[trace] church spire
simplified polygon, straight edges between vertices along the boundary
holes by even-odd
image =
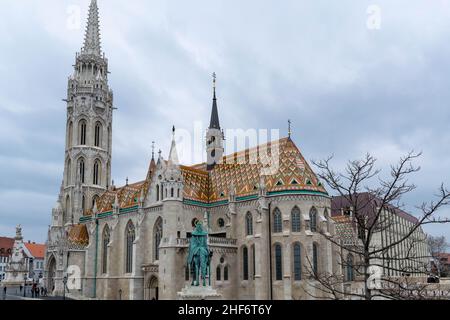
[[[96,55],[101,56],[100,30],[99,23],[99,18],[97,2],[96,0],[91,0],[89,11],[88,19],[83,47],[81,51],[82,53]]]
[[[177,151],[175,139],[175,126],[173,126],[172,131],[172,141],[171,148],[169,153],[169,157],[168,159],[169,165],[177,165],[179,164]]]
[[[216,74],[214,71],[213,76],[213,100],[211,116],[209,129],[219,129],[220,131],[220,126],[218,112],[217,104],[216,91]]]

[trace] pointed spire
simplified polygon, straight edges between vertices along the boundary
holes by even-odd
[[[175,126],[173,126],[172,133],[172,141],[171,148],[169,154],[169,159],[168,157],[169,164],[176,165],[178,165],[179,164],[178,157],[175,140]]]
[[[288,138],[291,138],[292,131],[291,128],[291,121],[292,120],[288,119]]]
[[[152,160],[154,160],[154,156],[155,146],[155,141],[152,141]]]
[[[218,112],[217,104],[216,91],[216,74],[214,71],[213,76],[213,100],[211,116],[210,124],[209,128],[212,129],[220,129],[220,126]]]
[[[156,166],[155,157],[154,159],[155,153],[155,141],[152,141],[152,156],[148,171],[147,176],[147,180],[150,180],[154,172],[155,172]]]
[[[83,47],[81,51],[86,54],[91,54],[101,56],[101,49],[100,34],[99,19],[97,2],[96,0],[92,0],[89,8],[89,12],[88,19]]]

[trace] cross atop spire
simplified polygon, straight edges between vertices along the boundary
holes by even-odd
[[[216,79],[217,77],[215,71],[212,76],[213,76],[213,102],[211,116],[210,124],[209,128],[212,129],[220,129],[220,126],[218,112],[216,94]]]
[[[83,48],[82,48],[81,52],[87,54],[91,54],[99,56],[101,55],[100,30],[99,23],[99,18],[97,2],[96,0],[92,0],[89,8],[89,12],[88,19],[85,36]]]

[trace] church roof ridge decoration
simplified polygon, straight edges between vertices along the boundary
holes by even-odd
[[[236,152],[224,156],[222,162],[218,164],[210,171],[206,171],[206,163],[190,165],[179,165],[183,178],[184,185],[183,192],[183,198],[186,203],[203,205],[208,204],[214,205],[226,203],[229,198],[231,188],[234,188],[233,192],[237,199],[252,198],[258,194],[258,189],[261,178],[261,169],[271,155],[271,148],[279,146],[279,167],[275,174],[263,176],[267,193],[273,195],[284,193],[308,193],[328,196],[327,192],[291,138],[285,137]],[[117,194],[120,208],[129,208],[137,205],[142,189],[146,196],[151,180],[147,179],[115,189],[105,191],[97,201],[97,208],[99,213],[104,213],[111,210]],[[251,164],[248,160],[256,156],[257,161]],[[235,163],[239,158],[241,162]],[[282,185],[277,183],[283,181]],[[233,159],[232,164],[229,159]]]

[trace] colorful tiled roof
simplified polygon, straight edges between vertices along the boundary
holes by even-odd
[[[125,208],[133,206],[138,203],[141,192],[145,194],[147,193],[148,185],[149,185],[148,181],[141,181],[136,183],[135,183],[111,190],[106,191],[97,201],[97,208],[98,212],[104,212],[111,211],[114,203],[117,194],[118,202],[120,208]],[[91,214],[91,212],[87,212],[87,216]]]
[[[279,151],[279,158],[278,169],[268,175],[264,175],[264,181],[267,191],[302,190],[317,191],[326,193],[325,188],[321,185],[316,176],[292,140],[288,138],[284,138],[277,141],[265,144],[223,157],[222,163],[218,164],[208,173],[205,164],[200,164],[189,167],[182,167],[184,182],[184,197],[188,199],[210,202],[228,199],[232,187],[236,196],[246,196],[258,193],[258,188],[262,171],[271,163],[272,152]]]
[[[355,228],[354,224],[349,216],[342,215],[340,216],[333,216],[332,219],[334,220],[335,224],[336,233],[341,241],[342,241],[344,245],[355,245],[357,244],[357,240]]]
[[[25,245],[30,252],[33,257],[39,259],[44,259],[45,255],[45,252],[46,248],[45,244],[27,243],[25,243]]]
[[[71,227],[68,233],[68,239],[70,243],[81,245],[88,245],[89,241],[89,236],[87,228],[85,224],[78,224],[71,226]]]
[[[180,165],[184,186],[184,191],[183,195],[185,199],[209,203],[228,199],[233,187],[236,196],[256,195],[261,181],[261,171],[271,163],[271,158],[278,150],[279,154],[278,169],[263,177],[267,192],[278,191],[295,190],[314,191],[326,194],[326,191],[297,147],[290,138],[282,138],[282,139],[264,144],[223,157],[222,163],[217,164],[211,171],[207,171],[205,163],[189,166]],[[106,191],[97,202],[98,213],[111,211],[117,194],[120,208],[132,207],[138,203],[141,192],[147,195],[151,173],[149,173],[146,180],[115,189]],[[149,167],[149,172],[154,169],[154,165]]]

